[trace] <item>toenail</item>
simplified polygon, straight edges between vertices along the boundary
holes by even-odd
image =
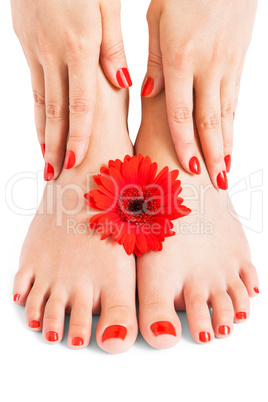
[[[50,342],[54,342],[58,340],[58,333],[54,331],[48,331],[46,334],[46,339]]]
[[[39,328],[40,326],[40,322],[36,321],[37,320],[33,320],[29,322],[28,325],[30,328]]]
[[[246,312],[237,312],[236,314],[236,318],[242,320],[242,319],[246,319],[247,317],[247,316]]]
[[[76,337],[72,339],[72,345],[75,346],[81,346],[85,343],[84,342],[83,338],[79,337]]]
[[[199,340],[202,342],[209,342],[211,340],[211,336],[209,332],[200,332],[199,335]]]
[[[20,297],[20,295],[19,294],[15,294],[14,297],[14,301],[17,302],[19,301]]]
[[[259,290],[256,286],[254,289],[255,293],[259,294]]]
[[[176,332],[174,327],[170,322],[166,321],[160,321],[152,324],[150,327],[155,336],[166,334],[176,336]]]
[[[126,336],[127,332],[127,331],[126,327],[119,325],[114,325],[106,328],[104,332],[102,337],[102,341],[104,342],[109,339],[115,338],[124,340]]]
[[[219,334],[224,335],[229,335],[230,333],[230,327],[226,325],[223,325],[219,327]]]

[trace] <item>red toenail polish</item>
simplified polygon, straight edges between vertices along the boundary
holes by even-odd
[[[247,316],[246,312],[237,312],[236,314],[236,318],[240,320],[248,318],[247,317]]]
[[[229,173],[231,168],[231,155],[226,155],[224,159],[226,167],[226,172]]]
[[[75,165],[76,160],[75,153],[73,151],[69,150],[68,150],[66,154],[64,165],[65,170],[66,169],[70,169],[74,167],[73,166]]]
[[[255,293],[259,294],[259,290],[256,286],[254,289]]]
[[[45,144],[40,144],[41,150],[43,157],[45,156]]]
[[[127,68],[122,68],[118,70],[116,76],[119,86],[123,88],[127,88],[132,86],[132,82]]]
[[[54,175],[54,169],[52,165],[48,163],[45,163],[44,175],[44,179],[45,181],[49,181],[53,179]]]
[[[39,328],[40,326],[40,322],[36,321],[37,320],[33,320],[29,322],[28,325],[30,328]]]
[[[226,171],[222,171],[218,174],[217,179],[217,184],[219,188],[223,190],[227,190],[228,188],[228,183]]]
[[[54,342],[58,340],[59,339],[58,334],[57,332],[53,331],[48,331],[46,334],[46,339],[50,342]]]
[[[15,294],[13,300],[15,301],[13,302],[18,302],[20,298],[20,295],[19,294]]]
[[[209,332],[200,332],[199,335],[199,340],[202,342],[209,342],[211,340],[211,336]]]
[[[174,327],[170,322],[166,321],[160,321],[152,324],[150,327],[155,336],[163,335],[167,335],[165,334],[176,336],[176,332]]]
[[[79,337],[76,337],[72,339],[72,345],[75,346],[81,346],[85,343],[84,342],[83,338]]]
[[[199,175],[201,173],[201,169],[200,164],[198,158],[194,156],[194,157],[191,158],[189,162],[189,168],[191,172],[197,175]]]
[[[115,338],[124,340],[126,336],[127,332],[127,331],[126,327],[119,325],[114,325],[106,328],[104,332],[102,337],[102,341],[104,342],[109,339]]]
[[[148,77],[144,85],[141,95],[143,97],[149,96],[152,92],[154,87],[154,80],[152,78]]]
[[[219,334],[224,335],[229,335],[231,330],[230,331],[230,327],[226,325],[223,325],[219,327]]]

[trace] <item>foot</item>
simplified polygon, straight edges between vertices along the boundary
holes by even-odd
[[[211,183],[204,162],[201,163],[201,175],[190,175],[183,170],[178,161],[171,138],[168,126],[164,93],[155,98],[144,101],[142,123],[135,147],[135,152],[150,156],[152,160],[158,162],[159,169],[167,165],[172,169],[179,169],[183,190],[181,195],[185,200],[184,204],[193,210],[191,214],[175,222],[176,236],[166,239],[162,252],[149,252],[137,260],[137,278],[139,302],[139,324],[142,335],[149,344],[157,349],[171,347],[179,341],[181,334],[181,326],[176,310],[186,310],[190,329],[193,339],[199,343],[211,342],[214,337],[224,338],[230,335],[233,329],[233,322],[242,323],[248,319],[250,307],[249,298],[257,295],[259,286],[256,271],[252,263],[248,244],[241,225],[230,213],[230,204],[226,191],[216,190]],[[210,307],[214,313],[210,316]]]
[[[112,353],[126,351],[134,342],[137,335],[137,323],[135,307],[135,261],[133,256],[128,256],[122,247],[110,240],[102,241],[97,233],[89,234],[88,222],[91,215],[83,196],[93,185],[90,177],[98,172],[101,166],[106,165],[109,159],[123,158],[127,154],[131,155],[133,151],[127,130],[127,118],[128,96],[126,91],[114,89],[108,84],[100,70],[98,80],[98,99],[90,147],[85,161],[78,167],[71,170],[63,170],[58,179],[47,184],[40,207],[31,224],[22,249],[19,269],[14,282],[14,299],[17,304],[26,306],[25,311],[27,324],[33,331],[42,331],[45,340],[54,344],[60,342],[63,336],[65,312],[70,313],[70,323],[67,342],[71,348],[82,348],[88,345],[91,334],[92,314],[101,314],[96,331],[97,344],[104,350]]]

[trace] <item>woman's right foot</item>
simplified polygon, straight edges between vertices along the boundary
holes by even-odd
[[[126,91],[118,90],[111,87],[100,70],[98,82],[98,98],[93,131],[87,157],[79,167],[68,170],[63,170],[58,179],[47,184],[40,207],[31,224],[22,249],[19,269],[14,282],[14,301],[20,305],[25,305],[26,320],[29,327],[36,331],[42,331],[46,341],[54,344],[61,341],[64,329],[64,319],[66,310],[71,316],[67,344],[73,348],[82,348],[87,346],[90,341],[92,314],[101,314],[96,331],[97,344],[107,352],[114,353],[126,351],[135,341],[138,332],[135,305],[135,258],[125,253],[123,247],[110,240],[101,241],[97,233],[90,234],[88,227],[89,215],[85,204],[84,193],[88,192],[92,183],[92,175],[98,173],[101,166],[106,165],[110,159],[123,159],[126,154],[132,154],[133,150],[127,131],[127,118],[128,96]]]

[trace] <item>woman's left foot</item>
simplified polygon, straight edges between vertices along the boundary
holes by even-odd
[[[192,337],[197,343],[205,343],[213,340],[214,336],[224,338],[231,334],[233,327],[233,322],[242,323],[249,317],[249,297],[257,296],[259,286],[256,270],[252,263],[248,244],[241,225],[230,213],[228,196],[225,191],[218,191],[212,185],[201,155],[197,155],[201,163],[201,175],[189,175],[179,165],[170,134],[166,114],[165,98],[163,93],[155,98],[145,100],[143,106],[143,120],[136,144],[136,153],[150,156],[153,162],[157,162],[160,170],[167,165],[171,169],[179,169],[183,189],[181,196],[185,199],[184,204],[193,210],[191,214],[173,223],[177,232],[174,237],[166,239],[162,252],[149,252],[137,260],[137,278],[139,302],[139,324],[142,335],[149,344],[156,348],[168,348],[177,343],[181,335],[181,326],[176,310],[186,310]],[[213,310],[212,320],[209,309],[211,306]]]

